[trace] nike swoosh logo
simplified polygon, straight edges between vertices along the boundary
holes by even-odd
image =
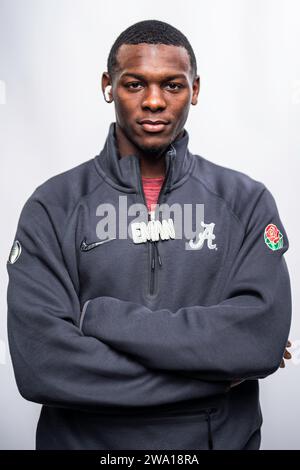
[[[86,243],[86,239],[85,237],[81,243],[80,248],[81,251],[89,251],[94,248],[105,243],[115,239],[116,238],[109,238],[105,240],[100,241],[91,243]]]

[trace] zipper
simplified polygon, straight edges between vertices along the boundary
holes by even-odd
[[[160,269],[162,266],[162,261],[159,252],[158,245],[158,241],[154,241],[153,243],[152,241],[152,253],[151,263],[150,284],[150,295],[153,295],[154,291],[155,282],[157,277],[155,267],[155,252],[156,252],[159,265]],[[159,205],[166,186],[167,182],[169,179],[171,171],[172,161],[170,160],[168,171],[163,183],[163,184],[160,190],[157,201],[157,205]],[[172,144],[171,145],[171,153],[175,154],[176,156],[176,151]]]
[[[140,192],[142,196],[143,202],[147,209],[147,204],[144,191],[143,188],[141,177],[139,162],[138,158],[136,158],[136,168],[138,176],[138,183]],[[150,215],[148,211],[148,222],[150,219]]]
[[[155,257],[156,259],[155,253],[157,256],[158,262],[160,269],[162,266],[162,262],[157,244],[157,241],[150,241],[150,281],[149,294],[153,296],[156,277],[156,264]],[[165,189],[168,180],[171,172],[172,162],[170,159],[168,170],[162,186],[159,193],[157,201],[157,205],[159,205],[160,201]],[[138,181],[139,187],[143,200],[145,206],[147,207],[147,204],[143,188],[141,177],[139,161],[140,160],[136,159],[136,165],[138,177]],[[176,150],[172,144],[170,144],[171,150],[167,151],[176,155]],[[151,219],[151,215],[148,211],[148,221],[152,220]]]
[[[146,208],[147,208],[147,204],[145,194],[144,192],[141,178],[140,167],[138,158],[137,157],[135,161],[136,163],[136,169],[138,177],[138,184],[140,192],[142,196],[143,202]],[[150,244],[150,251],[151,249],[150,256],[151,261],[150,270],[150,294],[153,288],[152,285],[153,280],[152,279],[152,272],[155,268],[155,260],[153,257],[152,248],[152,244]],[[150,215],[148,211],[148,222],[150,219]]]

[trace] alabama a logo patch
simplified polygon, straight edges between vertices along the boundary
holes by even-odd
[[[8,262],[11,264],[15,263],[19,257],[22,251],[20,242],[17,240],[15,240],[10,251]]]
[[[265,227],[264,234],[264,240],[267,246],[272,250],[277,250],[283,247],[283,236],[275,224],[271,223]]]
[[[203,231],[198,234],[198,239],[195,243],[192,238],[188,244],[189,249],[201,249],[203,246],[206,239],[207,243],[207,247],[212,250],[218,250],[217,245],[212,241],[215,240],[216,236],[213,232],[214,231],[215,223],[209,223],[207,224],[202,221],[201,220],[201,225],[204,229]]]

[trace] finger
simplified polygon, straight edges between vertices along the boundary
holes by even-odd
[[[286,350],[285,349],[284,356],[282,356],[286,359],[291,359],[292,356],[290,352]]]
[[[287,347],[291,347],[292,345],[291,341],[289,339],[287,342]]]
[[[284,368],[285,367],[285,363],[283,359],[282,359],[280,364],[280,368]]]

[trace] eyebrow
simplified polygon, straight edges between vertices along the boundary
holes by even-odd
[[[126,73],[120,78],[129,77],[134,77],[141,80],[146,80],[146,76],[145,78],[142,74],[132,73]],[[183,74],[173,74],[175,75],[171,75],[164,78],[163,80],[168,81],[166,80],[171,80],[177,78],[181,78],[186,79],[186,76]]]

